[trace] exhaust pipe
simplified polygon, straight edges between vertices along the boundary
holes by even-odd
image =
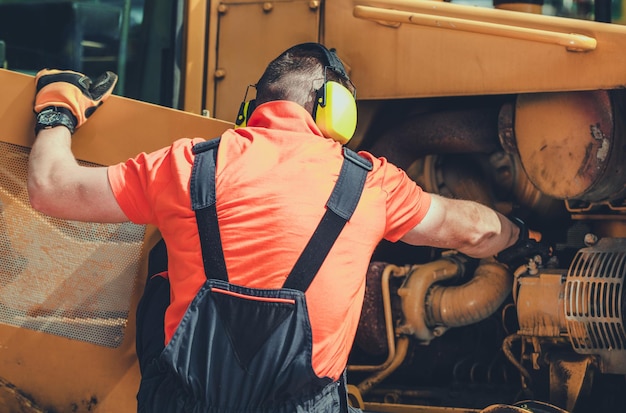
[[[448,328],[465,326],[479,322],[493,314],[511,293],[513,281],[513,275],[505,266],[493,260],[483,260],[475,271],[472,279],[466,283],[458,286],[446,286],[438,285],[445,281],[461,278],[465,269],[463,260],[454,256],[448,256],[435,261],[413,267],[402,287],[397,291],[401,299],[404,322],[399,328],[398,332],[414,336],[427,345],[431,340],[444,334]]]

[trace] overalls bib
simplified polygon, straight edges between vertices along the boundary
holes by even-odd
[[[328,377],[318,378],[312,367],[312,335],[304,293],[312,281],[337,237],[356,208],[371,163],[344,147],[344,160],[340,175],[328,201],[326,212],[281,289],[253,289],[229,283],[222,251],[215,202],[215,166],[219,138],[194,146],[195,158],[191,178],[192,207],[196,214],[207,281],[191,303],[172,338],[155,363],[161,374],[151,377],[143,377],[138,399],[140,412],[194,413],[221,412],[319,412],[347,412],[345,379],[334,382]]]

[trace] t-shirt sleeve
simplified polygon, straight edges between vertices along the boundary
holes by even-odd
[[[401,169],[390,163],[384,158],[378,158],[370,157],[381,188],[386,200],[386,219],[384,235],[384,239],[392,242],[396,242],[417,225],[424,217],[428,211],[431,201],[431,195],[426,192]]]
[[[174,181],[178,182],[185,177],[179,173],[186,170],[189,175],[193,159],[191,152],[194,141],[187,139],[182,139],[169,146],[150,153],[141,153],[135,157],[121,163],[108,167],[108,177],[113,192],[120,207],[131,221],[137,224],[157,224],[155,210],[158,206],[158,199],[177,197],[177,194],[169,193],[179,187]]]

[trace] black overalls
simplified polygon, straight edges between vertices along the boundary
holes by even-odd
[[[304,294],[340,232],[358,204],[370,163],[346,148],[341,173],[327,203],[327,211],[288,277],[282,289],[274,290],[246,288],[229,283],[222,251],[215,202],[215,163],[219,139],[200,143],[194,147],[195,158],[191,178],[192,207],[196,213],[207,281],[189,306],[174,335],[157,360],[145,367],[138,398],[140,412],[273,412],[347,412],[345,380],[334,382],[329,378],[318,378],[311,365],[312,335]]]

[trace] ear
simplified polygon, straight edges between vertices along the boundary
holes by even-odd
[[[342,144],[346,144],[352,137],[356,129],[357,121],[357,111],[356,102],[354,96],[346,87],[335,81],[328,81],[322,88],[318,90],[315,105],[313,112],[313,116],[317,125],[326,137],[333,139]]]

